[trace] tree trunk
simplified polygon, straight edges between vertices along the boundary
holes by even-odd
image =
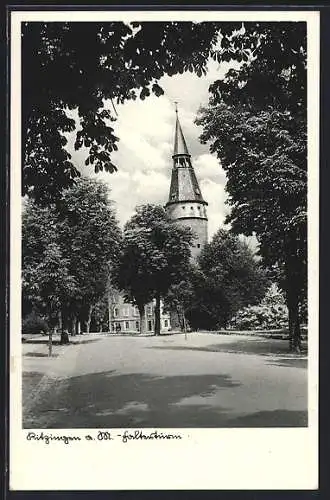
[[[160,335],[160,295],[158,292],[156,295],[155,314],[155,335]]]
[[[289,347],[291,352],[301,353],[301,347],[300,315],[299,306],[301,298],[301,294],[304,284],[304,267],[298,257],[296,235],[294,235],[287,239],[287,248],[285,264],[286,298],[289,316],[288,320],[289,332]]]
[[[108,329],[110,334],[112,331],[112,322],[113,318],[112,316],[113,312],[112,295],[110,291],[108,294]]]
[[[62,315],[62,311],[59,311],[58,316],[58,323],[59,331],[62,332],[63,330],[63,324]]]
[[[301,332],[300,327],[299,308],[299,304],[297,300],[289,301],[289,341],[290,351],[298,353],[302,352],[301,351]]]
[[[93,307],[91,304],[89,307],[88,313],[88,317],[86,323],[86,333],[90,333],[90,329],[91,319]]]
[[[51,357],[52,355],[52,349],[53,345],[52,342],[53,330],[52,327],[49,331],[49,335],[48,350],[48,356]]]
[[[186,341],[187,339],[187,327],[186,316],[183,309],[182,310],[182,317],[183,325],[184,337]]]
[[[145,304],[138,304],[138,308],[140,316],[140,334],[142,335],[146,334],[146,319],[145,308]]]
[[[182,312],[183,316],[183,325],[185,336],[185,340],[187,340],[187,328],[185,315],[184,311]]]
[[[184,325],[183,320],[181,314],[180,307],[178,306],[176,307],[177,323],[181,331],[184,331]]]
[[[178,329],[181,331],[185,330],[184,329],[184,327],[182,319],[179,308],[177,305],[174,309],[174,307],[170,309],[170,316],[171,328],[172,330],[176,330]]]
[[[76,318],[75,314],[72,318],[71,323],[71,328],[72,336],[75,336],[76,334]]]

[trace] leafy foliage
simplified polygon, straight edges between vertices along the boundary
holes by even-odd
[[[130,99],[145,99],[149,94],[162,95],[163,91],[157,82],[165,74],[171,75],[188,70],[201,75],[206,72],[205,67],[212,45],[217,39],[217,25],[213,23],[143,22],[128,24],[118,22],[96,23],[81,22],[47,23],[29,22],[22,25],[22,38],[23,132],[24,156],[22,182],[22,191],[43,203],[56,200],[64,187],[72,186],[79,173],[65,148],[67,141],[64,133],[76,131],[75,149],[85,146],[88,150],[86,165],[91,165],[96,172],[103,170],[111,172],[117,170],[111,159],[111,152],[116,150],[118,141],[112,123],[115,119],[116,113],[113,101],[122,103]],[[77,110],[79,117],[78,130],[74,120],[67,115],[68,110]]]
[[[306,296],[307,269],[307,154],[306,95],[306,23],[250,23],[246,23],[241,31],[230,37],[225,37],[226,42],[221,55],[232,53],[241,64],[239,68],[230,70],[224,80],[215,82],[210,88],[211,94],[209,107],[201,111],[197,123],[203,126],[202,142],[210,142],[210,150],[217,154],[227,175],[228,201],[232,209],[227,221],[231,223],[233,231],[248,235],[255,232],[260,243],[260,251],[267,266],[281,268],[283,277],[282,286],[285,291],[289,313],[289,324],[294,347],[299,350],[299,305]]]
[[[300,113],[305,113],[306,107],[307,28],[306,22],[244,22],[243,24],[227,23],[221,26],[221,32],[220,47],[213,51],[213,58],[219,62],[235,60],[239,65],[230,69],[223,80],[218,80],[210,87],[211,101],[214,104],[222,100],[230,105],[242,105],[256,109],[275,108],[283,111],[290,110],[293,114]]]
[[[260,304],[243,308],[231,319],[230,326],[237,329],[246,330],[271,329],[278,329],[287,328],[288,324],[288,311],[284,297],[280,290],[273,284],[267,291]]]
[[[48,330],[48,325],[45,319],[37,315],[35,311],[33,311],[25,317],[22,322],[22,333],[27,335],[31,334],[35,334],[46,333]]]
[[[171,318],[172,328],[177,319],[178,325],[182,331],[187,329],[186,316],[192,308],[196,298],[195,289],[195,283],[200,272],[197,265],[192,262],[188,265],[183,273],[181,270],[181,278],[170,286],[164,297],[164,310],[171,314]]]
[[[226,326],[233,315],[244,306],[258,303],[266,291],[268,281],[263,270],[256,261],[249,247],[236,236],[227,231],[220,229],[209,244],[205,246],[199,258],[200,269],[196,271],[193,278],[195,297],[188,313],[188,318],[193,328],[202,328],[213,329]]]
[[[23,298],[25,303],[29,302],[40,312],[45,311],[55,323],[60,311],[66,319],[73,314],[84,316],[90,305],[94,305],[105,293],[111,264],[115,261],[119,248],[121,235],[109,200],[107,186],[94,180],[80,178],[75,186],[64,191],[57,209],[52,206],[42,208],[29,199],[23,213],[23,267]]]
[[[148,204],[137,207],[136,212],[124,228],[124,238],[122,254],[116,277],[116,283],[119,288],[125,291],[127,300],[132,301],[137,305],[141,314],[144,309],[144,305],[153,299],[158,298],[165,295],[172,284],[177,283],[184,274],[189,265],[190,253],[190,246],[193,236],[190,230],[180,227],[169,217],[161,206]],[[141,318],[140,324],[142,329],[144,323]]]
[[[37,311],[48,316],[48,322],[52,327],[57,321],[57,317],[63,302],[73,296],[76,289],[76,284],[68,269],[68,260],[64,258],[61,251],[56,223],[56,213],[52,208],[46,209],[41,209],[32,203],[27,203],[23,214],[22,235],[22,278],[23,304],[30,303]]]
[[[109,274],[118,257],[120,247],[121,235],[109,197],[108,187],[103,183],[90,179],[82,178],[71,188],[64,191],[60,206],[60,224],[59,228],[61,244],[64,256],[69,260],[69,271],[75,278],[78,289],[74,302],[71,307],[84,310],[90,304],[95,304],[105,293]]]

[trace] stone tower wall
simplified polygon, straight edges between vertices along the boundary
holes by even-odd
[[[208,224],[205,204],[193,202],[183,202],[170,205],[167,206],[166,210],[170,217],[183,227],[187,227],[191,229],[196,236],[195,240],[193,242],[191,249],[192,258],[195,260],[208,240]]]
[[[206,204],[194,201],[192,202],[187,201],[183,201],[173,204],[169,204],[166,208],[168,213],[173,220],[179,219],[183,217],[190,217],[207,218]]]
[[[188,218],[186,219],[181,219],[177,220],[177,223],[184,227],[188,227],[192,230],[196,237],[192,244],[191,249],[191,253],[193,260],[196,260],[202,249],[207,242],[208,234],[208,221],[205,219],[194,219]]]

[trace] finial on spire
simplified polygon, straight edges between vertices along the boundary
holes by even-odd
[[[175,111],[177,115],[178,113],[178,101],[174,101],[175,107]]]

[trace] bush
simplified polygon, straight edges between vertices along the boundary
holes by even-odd
[[[23,319],[22,324],[22,334],[35,334],[46,333],[48,330],[48,325],[46,321],[35,313],[33,312],[32,312]]]
[[[282,292],[274,285],[272,285],[267,292],[264,298],[258,306],[249,306],[242,309],[233,317],[230,323],[230,327],[232,327],[243,330],[278,329],[288,328],[288,312]]]

